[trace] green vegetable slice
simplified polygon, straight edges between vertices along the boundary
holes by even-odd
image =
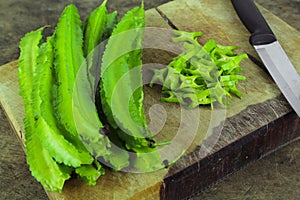
[[[47,190],[54,191],[61,191],[65,180],[69,179],[70,175],[63,168],[63,166],[61,166],[55,162],[52,157],[42,144],[40,139],[35,130],[35,123],[34,110],[32,106],[32,102],[33,82],[34,72],[36,68],[36,62],[38,53],[39,45],[42,39],[42,34],[44,27],[26,34],[21,40],[20,45],[20,54],[18,66],[18,73],[20,89],[20,94],[22,97],[25,109],[24,128],[26,159],[29,166],[32,174]]]
[[[237,88],[236,86],[240,80],[245,80],[244,76],[235,74],[242,71],[242,70],[239,64],[244,58],[248,58],[246,54],[238,55],[232,52],[238,47],[232,46],[224,46],[217,44],[212,38],[202,47],[195,38],[201,36],[202,32],[195,32],[175,31],[175,34],[179,36],[173,39],[174,42],[182,42],[186,50],[181,54],[173,59],[173,60],[165,69],[154,69],[154,74],[150,84],[151,88],[155,84],[162,84],[163,93],[167,95],[167,97],[162,97],[161,100],[167,102],[177,102],[189,108],[194,108],[199,105],[205,105],[210,104],[213,108],[213,103],[217,102],[221,104],[228,104],[228,101],[226,97],[231,97],[231,93],[241,98],[242,94]]]

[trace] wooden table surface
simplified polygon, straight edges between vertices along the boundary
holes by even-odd
[[[224,111],[216,112],[220,114],[225,113],[224,118],[215,118],[215,113],[200,107],[200,114],[210,117],[199,118],[201,125],[196,131],[196,135],[186,154],[169,169],[165,169],[149,174],[136,174],[108,173],[98,181],[97,187],[89,187],[77,180],[72,180],[67,183],[62,194],[48,193],[50,198],[57,199],[113,199],[142,199],[153,198],[172,199],[185,198],[224,177],[238,170],[242,167],[262,157],[281,146],[299,138],[300,134],[299,120],[267,73],[256,65],[250,60],[245,60],[242,64],[247,80],[239,85],[244,94],[243,100],[232,99],[230,105]],[[170,22],[178,28],[187,31],[203,31],[204,35],[199,39],[202,43],[212,38],[225,45],[236,45],[240,47],[238,53],[248,53],[258,58],[255,52],[248,42],[249,33],[244,28],[235,14],[229,1],[211,0],[204,0],[200,1],[192,0],[182,1],[178,0],[147,11],[147,25],[171,29]],[[16,133],[22,138],[22,121],[23,115],[22,104],[17,94],[16,62],[0,67],[0,73],[3,77],[0,82],[0,101]],[[300,37],[299,32],[260,6],[260,8],[299,72],[299,64],[300,47],[294,44],[300,44]],[[157,91],[146,88],[147,96],[145,104],[158,103],[159,95]],[[164,105],[168,111],[178,113],[178,108],[167,105]],[[164,134],[171,134],[173,127],[168,125],[164,130]],[[212,129],[207,131],[211,121],[215,121]],[[165,38],[155,38],[161,43],[165,43]],[[147,59],[153,60],[154,55],[149,54]],[[215,141],[214,145],[210,147],[211,141]],[[110,185],[109,191],[105,186]],[[186,13],[181,16],[177,13]],[[165,23],[167,18],[169,23]]]

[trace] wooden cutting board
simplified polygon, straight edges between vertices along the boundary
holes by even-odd
[[[147,86],[144,87],[146,96],[145,102],[146,112],[153,106],[165,112],[161,113],[156,112],[157,116],[153,115],[151,119],[154,126],[160,122],[161,114],[167,114],[167,120],[160,134],[164,138],[176,138],[179,128],[188,133],[193,127],[189,122],[178,124],[186,119],[191,121],[196,117],[198,124],[192,137],[186,135],[180,142],[192,141],[183,157],[169,168],[150,173],[140,174],[117,172],[108,172],[99,179],[96,186],[86,186],[84,182],[74,178],[66,182],[62,193],[47,192],[50,199],[88,199],[179,199],[186,198],[232,173],[251,162],[264,156],[283,145],[300,138],[300,120],[292,110],[268,74],[250,60],[244,60],[241,65],[248,80],[242,82],[239,86],[244,95],[242,100],[236,98],[230,99],[230,105],[223,109],[217,109],[213,111],[206,107],[200,107],[197,112],[186,113],[177,105],[158,102],[161,95],[158,88],[151,89]],[[201,44],[213,37],[219,43],[225,45],[235,45],[239,47],[236,53],[248,53],[257,59],[259,58],[248,42],[249,34],[239,20],[233,9],[229,0],[178,0],[147,11],[147,26],[171,29],[173,26],[186,31],[202,31],[203,35],[200,39]],[[15,61],[0,67],[0,101],[16,133],[23,143],[23,125],[22,120],[24,116],[23,104],[18,93],[17,62]],[[263,8],[259,7],[299,73],[300,33]],[[155,49],[146,53],[144,60],[148,62],[165,63],[170,59],[170,55],[159,53]],[[159,44],[170,44],[165,37],[157,35],[154,40]]]

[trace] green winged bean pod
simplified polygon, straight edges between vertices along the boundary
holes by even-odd
[[[117,26],[109,39],[103,56],[101,68],[101,79],[100,90],[102,107],[104,112],[111,127],[115,129],[122,129],[116,132],[118,136],[125,144],[125,149],[135,152],[134,162],[132,164],[141,171],[151,171],[151,169],[157,169],[157,165],[161,167],[160,155],[151,144],[152,138],[150,131],[148,130],[143,107],[142,73],[142,42],[144,33],[145,21],[145,17],[144,6],[134,8],[126,13]]]
[[[76,7],[71,4],[65,8],[58,22],[54,35],[54,48],[55,52],[54,63],[56,85],[54,94],[55,98],[54,101],[56,116],[62,129],[66,131],[65,138],[74,144],[79,151],[84,152],[88,152],[96,158],[110,153],[106,150],[108,142],[108,138],[100,134],[99,131],[103,126],[95,111],[94,98],[91,96],[92,92],[85,93],[84,91],[88,90],[89,86],[87,83],[86,62],[83,50],[83,38],[82,23]],[[96,168],[92,165],[93,160],[89,163],[81,163],[84,164],[75,169],[75,172],[90,185],[96,184],[96,179],[104,173],[104,172],[97,160],[95,163],[100,167]],[[82,83],[77,83],[84,78]]]
[[[47,149],[54,159],[58,162],[73,167],[78,167],[83,164],[90,164],[93,162],[93,158],[89,154],[87,151],[79,151],[74,145],[64,138],[65,133],[58,127],[56,118],[55,117],[55,111],[52,105],[53,97],[52,93],[55,82],[54,76],[53,65],[54,54],[52,45],[53,39],[51,36],[46,43],[42,44],[39,50],[39,55],[37,61],[37,67],[34,78],[35,84],[34,88],[38,88],[33,91],[33,94],[35,94],[37,104],[35,110],[38,114],[37,126],[36,130],[39,134],[41,140],[43,144]]]
[[[84,34],[84,50],[88,65],[87,70],[83,69],[80,69],[80,74],[87,74],[87,78],[83,76],[77,83],[78,83],[76,88],[82,91],[75,91],[75,95],[78,100],[77,104],[79,105],[75,107],[75,112],[78,116],[82,116],[80,121],[89,121],[89,129],[83,128],[80,134],[86,143],[87,147],[96,157],[110,166],[116,171],[128,166],[129,164],[129,156],[127,152],[120,149],[116,146],[112,147],[113,144],[111,144],[108,137],[115,134],[110,134],[115,130],[109,130],[109,136],[97,134],[100,129],[100,132],[106,132],[105,128],[100,120],[101,119],[106,118],[102,112],[99,115],[100,119],[96,119],[95,104],[94,100],[99,100],[94,95],[100,96],[94,93],[99,92],[98,85],[100,74],[99,65],[100,67],[105,41],[111,34],[117,23],[117,12],[115,12],[108,14],[106,7],[106,1],[105,1],[90,14],[85,23]],[[83,93],[89,93],[89,95],[84,99]],[[87,89],[89,83],[91,89]],[[77,107],[80,109],[77,111]],[[81,115],[84,113],[84,116]]]
[[[56,74],[56,82],[57,86],[56,91],[55,107],[57,114],[58,119],[60,123],[71,135],[75,140],[79,137],[76,130],[76,126],[74,122],[72,108],[72,101],[73,89],[77,73],[81,65],[85,65],[85,61],[83,51],[83,41],[82,24],[77,8],[71,4],[65,8],[58,22],[56,29],[54,33],[54,49],[55,54],[54,67]]]
[[[117,123],[134,137],[138,140],[145,137],[145,130],[146,132],[144,111],[142,107],[143,95],[142,88],[141,57],[142,40],[143,36],[144,18],[144,9],[137,7],[126,13],[114,30],[110,39],[109,39],[103,56],[101,70],[101,100],[103,109],[108,121],[112,127],[116,128],[118,127]],[[128,102],[124,102],[124,98],[127,98]],[[122,84],[118,84],[119,81],[123,81]],[[133,84],[135,84],[138,88],[134,88]],[[137,73],[133,73],[135,68]],[[121,91],[123,93],[116,94]],[[142,142],[138,142],[139,146]],[[134,144],[134,141],[129,142]],[[115,112],[111,111],[114,109]]]
[[[36,123],[35,117],[35,113],[34,109],[32,105],[32,93],[34,89],[33,86],[34,75],[36,68],[37,64],[37,59],[39,47],[43,36],[42,32],[44,28],[43,28],[33,31],[25,35],[22,39],[20,43],[20,54],[18,66],[18,73],[20,89],[20,94],[22,97],[25,109],[24,128],[26,159],[32,174],[47,190],[54,191],[61,191],[65,181],[70,178],[69,172],[65,171],[64,166],[58,164],[52,157],[42,144],[37,131],[35,131]],[[51,170],[44,170],[49,169]]]
[[[105,44],[105,40],[110,36],[113,30],[118,22],[117,15],[116,11],[112,13],[108,14],[106,6],[107,0],[105,0],[101,5],[91,12],[87,19],[85,20],[84,27],[83,31],[84,37],[83,45],[84,55],[87,61],[87,78],[89,82],[91,89],[91,95],[94,95],[98,88],[97,88],[100,75],[99,67],[101,64],[101,60]]]
[[[106,6],[107,0],[104,0],[102,4],[91,13],[90,14],[86,20],[84,26],[84,54],[86,58],[95,48],[102,40],[105,31],[105,27],[107,22],[107,10]],[[91,60],[88,61],[92,61],[92,58]]]
[[[64,134],[62,129],[59,129],[55,116],[55,112],[52,103],[53,98],[52,89],[55,82],[53,74],[53,58],[52,37],[49,37],[46,43],[42,44],[39,50],[39,55],[37,59],[37,66],[34,78],[34,88],[39,88],[39,90],[34,90],[32,94],[37,98],[33,100],[36,102],[35,110],[41,112],[36,116],[37,122],[36,131],[44,147],[48,150],[50,154],[56,162],[66,164],[69,168],[65,171],[71,173],[74,168],[76,173],[85,181],[90,185],[95,185],[99,176],[103,174],[103,170],[100,165],[97,170],[92,164],[94,160],[88,151],[84,151],[77,149],[74,145],[64,138]]]
[[[84,26],[84,54],[86,58],[99,44],[110,36],[118,21],[117,20],[117,13],[116,11],[112,13],[107,13],[107,9],[106,6],[107,0],[105,0],[99,7],[92,11],[86,20]],[[88,60],[91,61],[93,60]]]

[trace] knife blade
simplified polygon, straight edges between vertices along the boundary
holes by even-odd
[[[297,71],[291,62],[283,49],[277,39],[275,35],[269,26],[265,19],[256,6],[253,0],[231,0],[232,4],[240,19],[245,26],[251,34],[249,40],[250,44],[254,47],[265,66],[275,82],[291,106],[300,118],[300,77]]]

